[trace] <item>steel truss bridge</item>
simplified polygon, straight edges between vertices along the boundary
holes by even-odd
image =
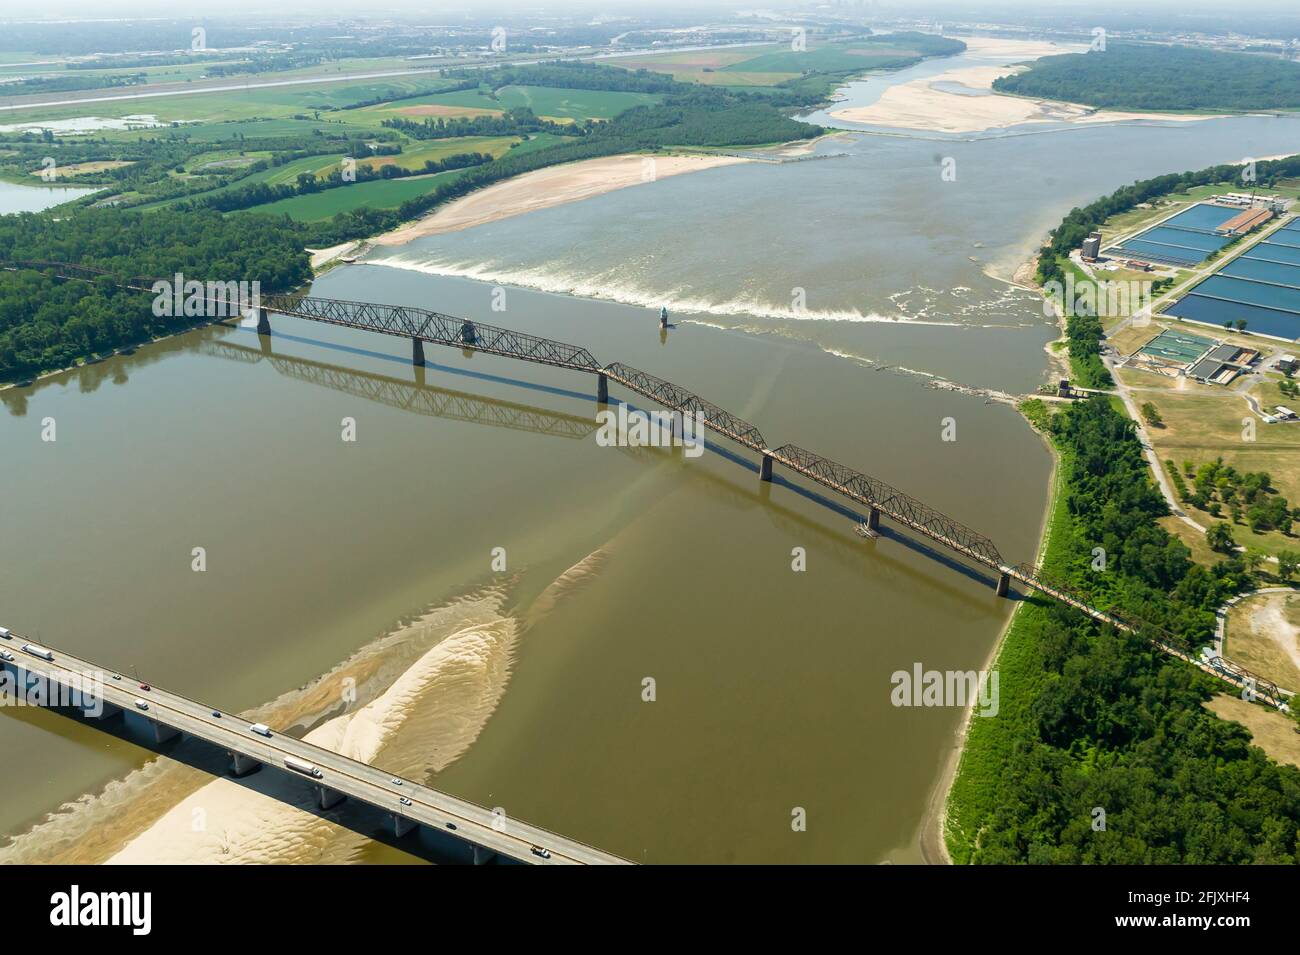
[[[217,319],[256,314],[259,334],[270,334],[269,314],[281,314],[311,321],[386,334],[411,340],[413,364],[424,365],[424,343],[447,346],[597,375],[597,401],[607,402],[610,380],[678,415],[689,415],[714,432],[760,455],[759,479],[771,481],[773,464],[779,464],[867,510],[864,530],[877,531],[881,515],[997,574],[997,594],[1007,596],[1011,579],[1121,631],[1140,636],[1159,649],[1242,688],[1259,700],[1278,707],[1287,701],[1277,684],[1221,657],[1199,659],[1175,636],[1152,623],[1112,609],[1100,609],[1089,596],[1050,578],[1041,568],[1025,563],[1012,565],[1004,559],[991,539],[875,477],[790,443],[772,447],[757,427],[683,387],[621,363],[602,365],[586,348],[417,307],[349,301],[293,294],[262,294],[254,300],[242,300],[229,282],[198,286],[192,293]],[[157,295],[160,282],[170,290],[174,280],[139,277],[124,278],[97,268],[58,262],[17,260],[0,262],[0,270],[39,270],[59,278],[92,282],[107,281],[119,287]]]

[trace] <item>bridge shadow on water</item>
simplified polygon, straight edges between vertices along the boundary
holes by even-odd
[[[270,336],[259,336],[253,327],[237,326],[235,332],[259,342],[255,347],[222,339],[199,346],[205,354],[218,354],[216,348],[238,350],[246,361],[270,360],[281,373],[413,411],[507,427],[483,414],[472,417],[422,409],[429,401],[374,398],[373,389],[339,382],[339,376],[383,383],[390,388],[404,389],[411,395],[455,395],[478,406],[527,410],[533,419],[550,416],[590,424],[581,434],[562,435],[581,438],[596,431],[594,388],[591,392],[544,384],[511,376],[426,361],[424,366],[413,366],[409,358],[381,351],[274,330]],[[778,487],[855,524],[865,524],[868,517],[849,505],[807,487],[793,479],[775,471],[770,482],[759,482],[759,463],[716,440],[704,442],[705,449],[753,476],[753,485],[749,489],[698,470],[694,473],[719,481],[750,504],[761,504],[776,522],[790,522],[834,545],[834,549],[872,558],[871,564],[883,563],[915,580],[961,596],[964,604],[987,608],[999,605],[993,593],[997,577],[985,567],[966,563],[955,555],[882,522],[877,541],[837,532],[771,500],[771,488]],[[581,402],[593,408],[592,417],[562,415],[548,409],[438,388],[425,383],[423,377],[428,371]],[[416,380],[398,379],[274,352],[276,340],[311,346],[381,361],[413,371]],[[990,599],[984,602],[882,553],[877,546],[883,540],[921,556],[989,590]],[[659,448],[624,449],[652,459],[673,460],[673,451]],[[285,369],[313,369],[329,373],[335,381],[324,380],[323,376],[310,377]],[[629,410],[651,413],[632,403],[611,397],[610,406],[625,405]],[[552,434],[556,432],[533,426],[519,429]]]

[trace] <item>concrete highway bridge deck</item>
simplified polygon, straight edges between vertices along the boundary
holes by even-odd
[[[683,387],[622,363],[602,365],[587,348],[417,307],[348,301],[295,294],[262,294],[253,301],[240,300],[234,283],[216,283],[195,293],[216,313],[256,315],[258,334],[270,336],[271,313],[400,337],[411,341],[413,365],[424,366],[424,344],[441,345],[596,375],[596,401],[608,402],[611,381],[670,410],[677,435],[688,417],[758,455],[759,480],[770,482],[777,463],[865,509],[864,536],[873,536],[882,516],[992,572],[998,596],[1008,596],[1012,581],[1080,610],[1095,619],[1144,638],[1154,646],[1231,683],[1249,688],[1255,698],[1276,706],[1286,702],[1275,683],[1219,656],[1210,662],[1194,660],[1176,637],[1145,621],[1097,606],[1087,595],[1045,578],[1041,569],[1027,563],[1013,564],[1003,558],[993,540],[882,480],[793,444],[772,445],[757,427]],[[172,288],[174,280],[118,276],[98,268],[60,262],[3,261],[0,270],[32,269],[79,282],[109,280],[122,287],[156,296],[158,287]],[[1206,633],[1205,645],[1213,645],[1213,635]]]
[[[268,728],[269,735],[260,734],[251,721],[152,685],[147,691],[136,680],[52,647],[0,628],[0,658],[21,691],[36,678],[48,679],[51,690],[46,699],[55,703],[54,687],[78,691],[70,697],[85,715],[105,719],[118,717],[144,723],[158,744],[182,733],[220,748],[230,755],[232,775],[242,776],[267,766],[288,773],[314,789],[320,809],[330,809],[346,797],[372,806],[388,814],[396,836],[401,837],[422,826],[469,846],[476,864],[500,859],[535,865],[632,864],[625,859],[409,780],[400,780],[390,773]]]

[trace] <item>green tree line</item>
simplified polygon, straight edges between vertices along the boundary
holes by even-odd
[[[288,220],[259,216],[225,217],[215,212],[194,212],[170,217],[108,209],[91,210],[60,219],[34,214],[0,217],[0,261],[23,260],[56,261],[99,267],[120,276],[170,278],[177,272],[201,281],[258,281],[265,292],[292,290],[308,281],[311,274],[301,230]],[[153,314],[151,295],[122,290],[107,280],[88,282],[59,280],[42,271],[0,271],[0,381],[19,380],[191,326],[199,320],[191,317],[163,317]]]
[[[1048,56],[1035,61],[1028,71],[994,80],[993,88],[1000,92],[1080,103],[1096,107],[1124,110],[1247,110],[1300,108],[1300,65],[1278,57],[1157,44],[1111,43],[1103,50]]]
[[[1033,598],[1020,608],[999,657],[1001,708],[997,718],[974,719],[960,770],[950,794],[948,843],[956,862],[1049,864],[1228,864],[1297,862],[1300,817],[1300,769],[1270,761],[1241,726],[1218,719],[1202,705],[1227,685],[1154,648],[1139,636],[1116,631],[1055,600]],[[1132,423],[1100,396],[1072,406],[1055,417],[1049,429],[1061,456],[1064,493],[1043,563],[1055,574],[1120,605],[1152,612],[1191,649],[1209,642],[1214,608],[1228,596],[1253,586],[1250,572],[1234,557],[1207,569],[1189,562],[1187,551],[1155,523],[1165,508],[1147,473]],[[1098,546],[1106,551],[1105,571],[1095,571],[1093,553]]]

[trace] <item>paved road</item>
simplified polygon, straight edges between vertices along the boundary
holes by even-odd
[[[543,829],[507,817],[495,815],[491,810],[407,780],[394,784],[392,774],[276,731],[269,739],[253,733],[250,721],[231,714],[213,715],[214,708],[161,689],[142,690],[136,681],[42,643],[54,656],[52,663],[22,651],[26,638],[14,633],[8,640],[0,639],[0,649],[15,656],[10,668],[20,664],[29,672],[48,675],[52,681],[69,685],[69,675],[78,675],[87,687],[93,681],[103,686],[103,700],[129,713],[138,714],[285,772],[285,757],[292,756],[317,766],[323,774],[319,781],[303,776],[304,785],[318,784],[394,814],[483,847],[505,857],[532,864],[630,864],[626,860]],[[149,709],[141,712],[134,703],[137,698],[147,701]],[[532,852],[534,846],[547,851],[549,857]],[[408,807],[398,802],[403,797],[412,801]]]

